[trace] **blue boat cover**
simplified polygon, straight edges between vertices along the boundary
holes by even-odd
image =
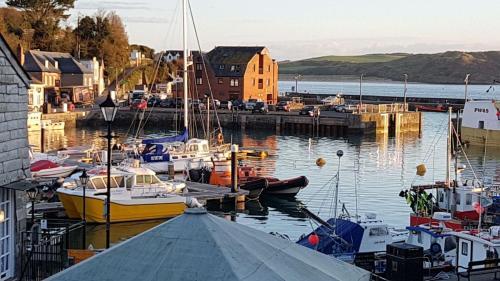
[[[336,234],[339,238],[334,238],[332,230],[324,226],[319,227],[309,234],[301,238],[297,243],[308,248],[313,249],[325,254],[335,256],[350,253],[357,253],[360,247],[364,231],[363,227],[356,223],[348,220],[341,219],[337,219]],[[309,244],[308,237],[315,232],[319,239],[319,243],[316,245]],[[335,219],[331,218],[327,222],[334,227],[335,224]],[[344,239],[348,244],[344,243],[340,238]]]
[[[182,134],[176,136],[159,138],[153,139],[144,139],[142,142],[142,144],[150,144],[163,143],[182,142],[186,142],[188,139],[188,129],[186,128],[183,132]]]

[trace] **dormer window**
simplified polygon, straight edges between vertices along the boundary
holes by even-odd
[[[220,66],[219,64],[219,69],[222,70],[226,69],[225,68],[225,65],[221,64]]]

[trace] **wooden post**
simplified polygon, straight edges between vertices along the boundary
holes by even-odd
[[[44,153],[45,151],[44,146],[45,148],[44,139],[44,135],[45,131],[42,126],[41,131],[41,135],[40,150],[41,153]]]
[[[237,161],[238,145],[234,144],[232,145],[231,146],[231,192],[236,193],[234,192],[238,192],[238,172]]]

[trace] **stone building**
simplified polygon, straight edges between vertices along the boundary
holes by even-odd
[[[270,104],[276,104],[278,93],[278,63],[271,57],[268,49],[264,47],[223,46],[217,47],[203,55],[195,51],[191,52],[192,60],[190,67],[189,75],[191,89],[195,89],[194,94],[198,99],[203,99],[205,94],[209,94],[211,89],[215,99],[223,100],[233,100],[246,101],[253,99],[264,101]],[[182,52],[168,51],[164,60],[178,60]],[[182,82],[176,88],[177,96],[181,96],[182,90]],[[176,62],[181,65],[182,60]],[[206,60],[203,64],[202,57]],[[183,67],[179,65],[179,70]]]
[[[17,60],[15,55],[9,48],[5,40],[0,33],[0,246],[0,281],[8,280],[14,277],[19,268],[19,261],[16,257],[20,250],[19,232],[24,230],[26,214],[24,189],[28,186],[24,180],[30,177],[30,170],[29,151],[27,133],[28,91],[30,83],[29,77]]]

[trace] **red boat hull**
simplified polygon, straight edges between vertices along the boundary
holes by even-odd
[[[479,214],[474,210],[470,210],[472,211],[460,212],[456,211],[453,216],[461,220],[470,221],[478,221],[479,219]]]
[[[431,223],[432,224],[438,224],[440,221],[433,219],[430,217],[426,217],[418,216],[414,214],[410,214],[410,225],[413,226],[417,226]],[[445,226],[455,231],[458,231],[463,230],[463,226],[461,222],[457,220],[451,220],[449,221],[444,221]]]

